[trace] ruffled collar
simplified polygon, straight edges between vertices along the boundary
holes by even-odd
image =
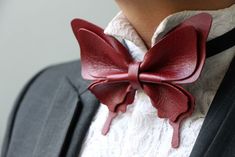
[[[151,40],[151,44],[152,46],[163,36],[170,30],[177,25],[186,19],[192,16],[201,12],[206,12],[212,15],[213,19],[213,20],[210,32],[209,31],[208,41],[217,37],[227,32],[235,27],[235,4],[232,5],[226,8],[215,10],[186,10],[174,13],[164,18],[157,27],[153,35]],[[123,39],[131,41],[134,44],[143,52],[147,52],[147,48],[144,43],[140,36],[138,34],[135,29],[128,20],[126,16],[124,15],[122,11],[120,11],[109,23],[105,29],[104,32],[106,34],[111,35],[120,39]]]

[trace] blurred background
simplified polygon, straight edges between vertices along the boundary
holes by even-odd
[[[17,96],[24,85],[33,75],[41,69],[49,65],[73,60],[79,58],[79,47],[70,27],[70,23],[73,18],[82,18],[95,23],[100,26],[105,27],[111,19],[115,16],[118,11],[118,9],[113,0],[104,0],[100,1],[88,0],[71,0],[69,1],[63,0],[0,0],[0,151],[6,127],[6,122],[12,107]]]

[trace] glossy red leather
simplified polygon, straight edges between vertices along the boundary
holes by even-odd
[[[107,105],[110,112],[102,133],[107,134],[111,124],[112,119],[116,117],[119,111],[125,112],[127,105],[132,104],[134,100],[136,90],[143,90],[150,98],[153,106],[157,109],[157,113],[160,118],[168,118],[173,128],[172,147],[177,148],[180,142],[180,125],[183,120],[191,115],[194,109],[195,103],[194,97],[179,84],[188,84],[197,80],[202,70],[205,61],[206,53],[206,41],[211,27],[212,19],[211,15],[206,13],[201,13],[187,19],[183,22],[172,29],[151,48],[146,53],[142,62],[136,62],[125,47],[117,40],[113,37],[104,34],[102,28],[83,20],[79,19],[74,19],[71,23],[73,31],[80,45],[81,53],[82,78],[93,81],[88,88],[103,104]]]

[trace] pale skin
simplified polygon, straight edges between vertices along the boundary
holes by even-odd
[[[137,32],[141,37],[146,45],[147,49],[151,47],[151,38],[156,28],[163,19],[169,15],[173,13],[185,10],[212,10],[225,8],[230,6],[233,4],[235,4],[235,0],[115,0],[119,7],[123,12],[130,22],[133,25]]]

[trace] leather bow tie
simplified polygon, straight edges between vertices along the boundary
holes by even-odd
[[[107,106],[109,110],[109,115],[104,126],[102,133],[106,134],[109,130],[112,119],[118,115],[118,111],[125,112],[128,105],[133,103],[136,90],[143,90],[149,97],[153,106],[157,109],[157,113],[160,118],[168,118],[170,124],[173,128],[172,147],[177,148],[179,145],[179,133],[180,125],[183,120],[191,115],[194,109],[195,103],[194,97],[180,85],[191,83],[197,80],[202,70],[205,61],[206,53],[206,43],[212,20],[211,14],[201,13],[189,18],[175,27],[159,40],[145,55],[143,61],[139,62],[135,61],[125,47],[117,40],[111,36],[105,35],[103,29],[86,21],[79,19],[73,20],[71,24],[75,35],[80,45],[81,53],[81,70],[83,78],[92,81],[88,88],[99,100],[99,101]]]

